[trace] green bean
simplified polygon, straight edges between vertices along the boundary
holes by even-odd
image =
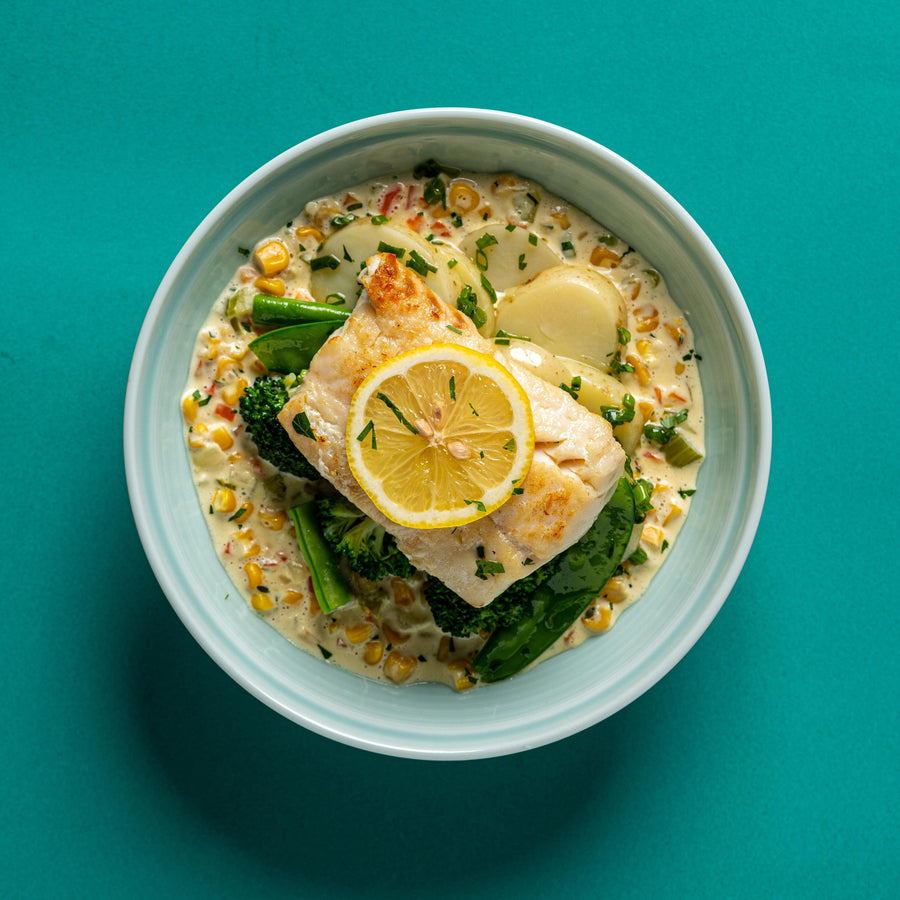
[[[350,317],[350,311],[344,308],[311,301],[287,297],[277,297],[265,294],[256,294],[253,299],[251,317],[254,324],[266,326],[283,326],[316,322],[342,322]]]

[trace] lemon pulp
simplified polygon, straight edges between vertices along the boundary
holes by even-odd
[[[529,398],[511,373],[491,356],[458,344],[432,344],[402,353],[373,369],[351,399],[346,438],[348,460],[354,477],[379,510],[398,524],[420,528],[452,527],[471,522],[495,510],[517,491],[531,464],[534,447],[534,431]]]

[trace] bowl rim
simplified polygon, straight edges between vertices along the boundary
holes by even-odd
[[[198,224],[169,266],[145,314],[130,366],[125,401],[123,428],[126,481],[134,519],[146,556],[161,588],[183,624],[213,660],[251,694],[291,720],[319,734],[361,749],[410,758],[441,759],[483,758],[519,752],[563,739],[612,715],[646,692],[682,659],[712,622],[733,588],[752,546],[763,510],[770,472],[772,441],[772,411],[765,363],[753,320],[732,274],[706,234],[676,200],[639,168],[605,146],[574,131],[530,116],[490,109],[459,107],[436,107],[395,111],[363,118],[325,130],[288,148],[257,168],[230,190]],[[744,353],[751,363],[750,396],[754,408],[757,443],[753,483],[748,493],[739,535],[719,581],[720,588],[686,630],[668,646],[664,657],[617,695],[616,701],[599,710],[584,709],[579,715],[567,716],[557,728],[536,738],[522,733],[512,740],[501,735],[491,744],[436,749],[430,744],[389,742],[362,728],[353,729],[298,711],[283,697],[261,685],[228,655],[228,649],[211,638],[199,613],[181,601],[167,561],[155,543],[155,527],[141,501],[142,477],[136,445],[131,439],[140,413],[136,388],[155,325],[180,270],[198,248],[204,236],[236,201],[294,160],[349,137],[402,125],[448,124],[451,120],[470,124],[490,124],[535,133],[590,154],[614,167],[678,221],[678,225],[703,252],[706,260],[727,293],[730,312],[744,345]]]

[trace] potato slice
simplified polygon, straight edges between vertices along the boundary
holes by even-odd
[[[456,261],[452,268],[448,268],[448,296],[438,295],[454,308],[458,308],[458,299],[465,286],[471,287],[477,305],[482,311],[484,315],[484,323],[479,326],[479,332],[486,337],[492,336],[495,332],[495,308],[494,301],[482,284],[481,273],[473,262],[468,257],[457,254],[451,254],[448,247],[447,252],[450,257]],[[437,288],[431,287],[437,293]]]
[[[480,329],[485,336],[494,332],[494,305],[481,284],[480,275],[472,262],[458,254],[451,255],[450,248],[428,241],[404,224],[390,221],[376,225],[369,219],[360,219],[332,233],[325,241],[316,255],[316,259],[330,260],[328,264],[312,270],[309,291],[317,301],[336,303],[342,296],[344,305],[352,310],[361,292],[358,276],[367,259],[382,249],[393,250],[406,265],[415,257],[425,262],[424,279],[429,288],[448,305],[456,309],[459,295],[467,283],[471,286],[478,306],[484,310],[486,322]],[[422,271],[413,267],[422,276]]]
[[[626,324],[626,310],[624,300],[615,285],[603,275],[586,267],[570,264],[545,269],[533,279],[506,292],[497,308],[497,329],[526,337],[558,356],[566,357],[606,371],[618,347],[618,329]]]
[[[353,308],[361,291],[358,276],[367,259],[378,252],[380,246],[395,248],[404,262],[408,262],[413,251],[436,271],[429,271],[424,278],[433,291],[439,285],[446,290],[447,260],[439,255],[435,246],[404,225],[387,222],[377,225],[367,218],[358,220],[334,232],[326,239],[311,263],[310,292],[318,302],[336,302],[336,297],[343,296],[346,307]],[[317,266],[317,261],[330,259],[330,264]]]
[[[546,241],[528,229],[516,227],[511,230],[501,223],[493,223],[470,233],[460,245],[462,250],[479,265],[496,291],[504,291],[534,277],[540,272],[550,267],[560,265],[563,261],[562,257],[554,251]]]
[[[615,377],[594,367],[574,360],[556,356],[532,342],[512,339],[507,347],[499,347],[513,360],[544,380],[555,385],[565,385],[571,387],[575,376],[582,378],[577,393],[577,401],[597,415],[602,415],[603,406],[622,408],[626,389]],[[636,407],[633,421],[616,426],[613,430],[614,435],[629,455],[633,455],[637,449],[643,431],[644,417]]]

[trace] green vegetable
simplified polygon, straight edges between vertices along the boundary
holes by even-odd
[[[278,419],[278,414],[289,399],[289,393],[280,377],[260,376],[244,392],[239,401],[239,411],[248,433],[256,445],[259,456],[283,472],[312,480],[319,479],[319,474],[294,445]]]
[[[458,638],[480,632],[491,632],[515,622],[531,609],[531,598],[536,589],[552,575],[555,568],[554,560],[536,569],[530,570],[526,576],[511,585],[487,606],[479,608],[473,607],[434,577],[428,576],[424,586],[424,594],[436,623],[441,630]]]
[[[340,569],[340,561],[324,538],[316,517],[314,501],[308,501],[289,510],[290,515],[294,523],[298,544],[309,568],[314,592],[322,612],[328,613],[353,600]]]
[[[695,448],[691,444],[676,427],[687,419],[688,411],[684,409],[676,413],[670,413],[662,417],[659,423],[647,423],[644,427],[644,434],[647,439],[662,446],[667,460],[672,465],[676,467],[682,467],[702,458],[702,454]]]
[[[676,430],[669,440],[664,444],[664,454],[668,462],[675,467],[683,467],[697,460],[702,459],[702,454],[691,445],[681,432]]]
[[[285,326],[321,322],[342,324],[350,315],[350,311],[334,306],[287,297],[276,297],[264,294],[256,294],[253,299],[251,317],[254,324],[266,326]]]
[[[474,660],[473,668],[482,681],[490,683],[510,677],[535,660],[573,625],[615,572],[627,547],[635,519],[634,499],[630,482],[622,477],[612,497],[588,531],[576,544],[560,555],[556,571],[532,594],[530,611],[514,623],[495,630]]]
[[[349,567],[364,578],[374,581],[393,575],[405,578],[413,574],[413,568],[407,558],[397,547],[393,536],[343,496],[322,495],[315,500],[315,512],[323,538],[333,552],[346,558]]]
[[[308,367],[312,358],[332,332],[340,326],[343,320],[337,319],[330,321],[308,322],[303,324],[291,325],[268,332],[250,342],[249,347],[265,367],[271,371],[286,373],[298,373]]]

